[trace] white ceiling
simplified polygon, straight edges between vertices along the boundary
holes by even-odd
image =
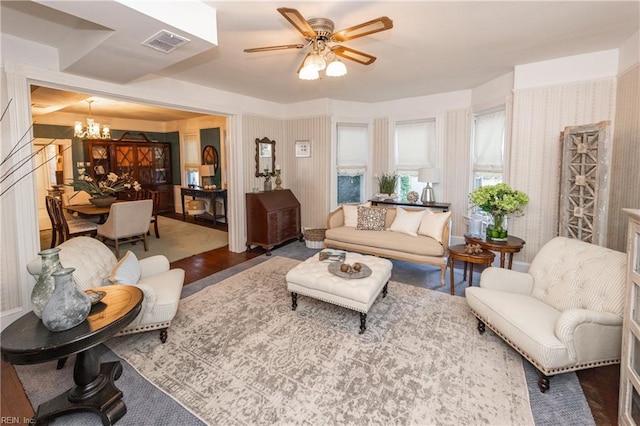
[[[141,79],[162,76],[281,103],[291,103],[320,98],[365,102],[377,102],[472,88],[511,71],[517,65],[584,53],[617,48],[640,28],[640,1],[534,1],[489,2],[419,1],[294,1],[208,1],[202,2],[217,12],[217,45],[190,33],[189,29],[170,25],[123,5],[124,1],[23,1],[15,2],[2,0],[1,6],[1,32],[57,48],[60,56],[61,71],[124,84]],[[279,6],[298,9],[306,18],[323,17],[333,20],[337,31],[381,16],[392,18],[394,26],[391,30],[348,41],[344,45],[376,56],[378,60],[369,67],[346,60],[348,73],[345,77],[305,81],[298,80],[296,71],[307,49],[244,53],[244,48],[305,42],[303,38],[276,10]],[[193,41],[169,54],[146,48],[140,44],[160,29],[168,29]],[[181,12],[189,17],[191,1],[180,4]]]

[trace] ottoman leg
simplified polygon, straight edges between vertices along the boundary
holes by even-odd
[[[384,299],[387,295],[388,291],[388,281],[383,288],[382,295],[383,293],[383,297]]]
[[[297,293],[293,292],[291,293],[292,301],[292,310],[294,310],[295,311],[297,307]]]
[[[366,329],[366,321],[367,315],[368,314],[360,312],[360,329],[359,334],[363,334]]]

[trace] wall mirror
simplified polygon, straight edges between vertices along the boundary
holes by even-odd
[[[204,147],[202,155],[202,165],[213,165],[216,174],[219,166],[219,158],[217,149],[213,145],[208,145]]]
[[[264,139],[255,139],[256,149],[255,159],[256,167],[255,177],[265,177],[265,169],[269,173],[273,173],[275,169],[275,146],[276,142],[265,137]]]

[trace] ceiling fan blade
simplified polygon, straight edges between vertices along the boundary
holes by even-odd
[[[348,28],[333,34],[333,39],[339,42],[350,40],[393,28],[393,21],[389,18],[385,16]]]
[[[377,58],[371,55],[343,46],[335,46],[331,49],[336,55],[341,57],[347,59],[360,63],[364,65],[369,65],[373,63]]]
[[[251,53],[269,51],[279,50],[292,49],[301,49],[305,47],[305,45],[303,44],[289,44],[287,45],[281,45],[264,47],[243,49],[245,53]]]
[[[277,9],[279,13],[281,13],[285,19],[287,19],[301,34],[307,38],[316,38],[317,34],[298,10],[291,8],[287,8],[283,7]]]

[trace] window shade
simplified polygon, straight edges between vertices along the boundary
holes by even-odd
[[[474,148],[474,165],[476,170],[489,171],[501,171],[503,166],[503,153],[505,126],[505,110],[501,110],[485,114],[477,115],[475,119]]]
[[[398,170],[407,169],[414,169],[421,166],[429,166],[435,163],[436,132],[435,125],[435,120],[429,120],[427,121],[401,122],[396,124],[396,166]]]
[[[199,141],[196,135],[185,135],[183,140],[184,142],[184,153],[185,157],[184,159],[184,163],[189,164],[200,164],[199,153]]]
[[[367,127],[360,125],[352,125],[338,124],[337,129],[337,163],[338,167],[343,166],[366,166],[368,160],[367,137]]]

